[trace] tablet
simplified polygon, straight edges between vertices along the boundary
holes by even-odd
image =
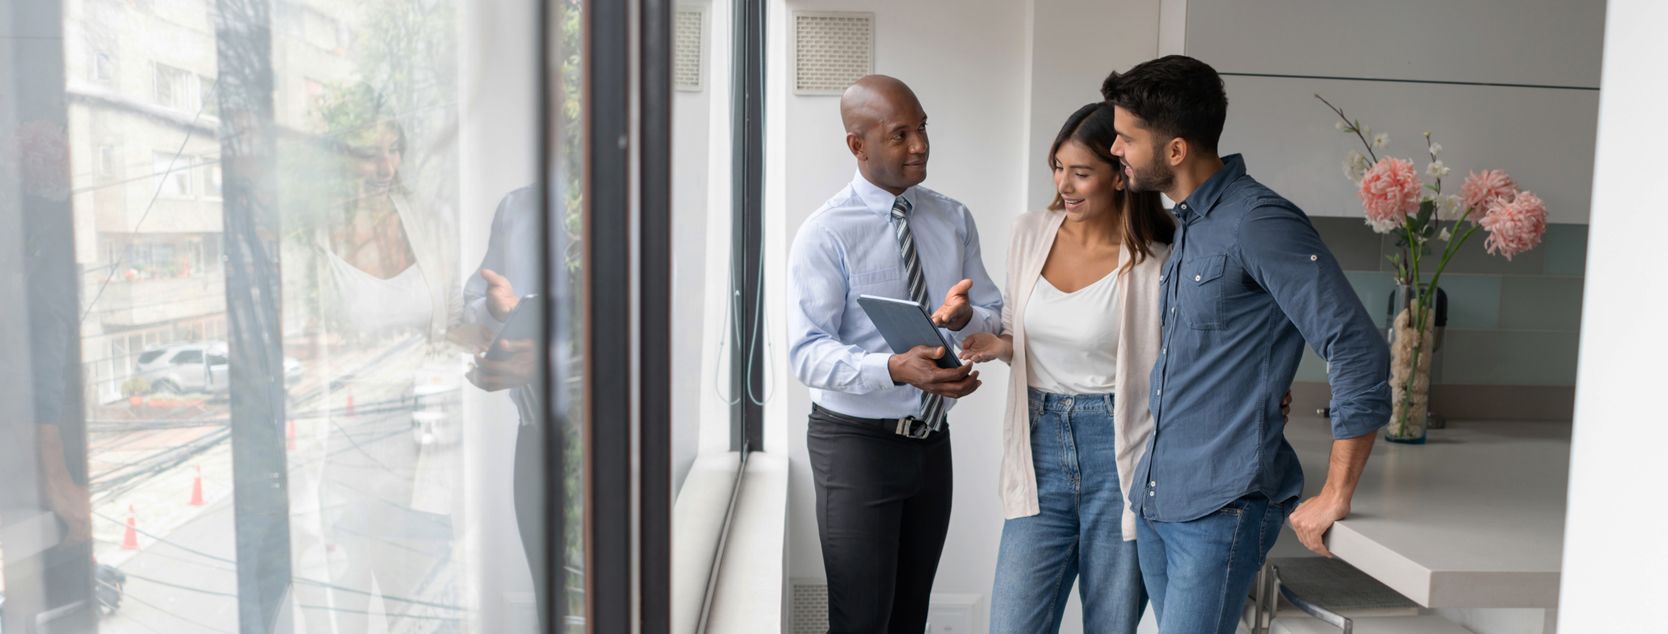
[[[912,301],[869,295],[859,295],[858,302],[895,353],[904,353],[915,346],[942,347],[947,352],[935,362],[941,368],[955,368],[960,366],[959,349],[953,344],[953,338],[947,337],[941,329],[933,325],[927,312],[918,304]]]
[[[506,319],[502,328],[497,332],[486,351],[486,358],[498,361],[506,358],[510,355],[499,347],[499,342],[505,340],[533,340],[540,337],[540,318],[541,313],[540,294],[534,293],[522,296],[516,307]]]

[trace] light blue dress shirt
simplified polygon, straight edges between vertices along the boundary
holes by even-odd
[[[922,392],[913,386],[893,384],[887,364],[892,351],[856,300],[863,294],[905,299],[909,297],[904,264],[891,217],[895,197],[858,175],[805,221],[790,248],[787,283],[790,363],[797,378],[810,388],[813,403],[848,416],[867,418],[898,418],[918,414]],[[950,287],[964,279],[974,280],[969,296],[973,314],[957,339],[978,332],[1000,333],[1002,296],[982,265],[978,233],[971,213],[960,202],[918,185],[902,194],[912,205],[909,220],[932,307],[936,311]],[[946,399],[946,411],[955,399]]]
[[[552,223],[548,239],[542,233],[546,227],[536,188],[526,187],[511,191],[502,198],[494,214],[487,249],[476,272],[468,278],[463,290],[465,318],[469,322],[485,325],[495,333],[505,325],[492,316],[487,306],[486,292],[489,286],[480,273],[480,269],[491,269],[508,280],[517,294],[541,293],[555,298],[554,302],[546,302],[545,306],[566,307],[571,300],[567,278],[562,278],[547,286],[544,282],[543,260],[545,243],[553,250],[552,259],[564,258],[569,246],[565,231],[560,222]],[[524,426],[540,419],[542,386],[531,385],[512,389],[511,394]],[[558,341],[549,349],[558,357],[557,368],[566,370],[570,363],[568,356],[570,327],[559,323],[553,329]],[[563,213],[557,202],[552,205],[552,214],[559,218]],[[564,200],[559,190],[552,197],[553,202]],[[572,311],[566,308],[558,321]]]

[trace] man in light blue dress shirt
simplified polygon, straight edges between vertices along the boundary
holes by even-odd
[[[556,267],[562,271],[569,242],[564,228],[561,189],[558,184],[550,197],[550,214],[547,218],[536,187],[519,188],[505,195],[494,212],[488,246],[477,271],[464,286],[465,319],[488,330],[481,343],[489,343],[527,293],[545,293],[545,306],[563,310],[552,333],[557,339],[549,349],[556,357],[553,368],[567,368],[570,328],[564,326],[572,303],[569,281],[564,275],[547,280],[544,251],[548,243]],[[513,459],[513,502],[523,547],[532,575],[539,621],[548,623],[555,609],[550,604],[546,548],[556,529],[545,524],[544,506],[560,502],[559,482],[545,482],[545,433],[558,432],[569,422],[544,413],[545,385],[562,385],[562,381],[546,381],[542,371],[547,362],[537,340],[505,340],[497,343],[506,354],[497,360],[478,351],[467,379],[485,392],[508,391],[520,417]],[[558,404],[572,395],[557,394]]]
[[[856,301],[863,294],[921,302],[937,324],[962,338],[975,332],[1000,333],[1001,295],[982,265],[977,231],[970,213],[960,202],[922,187],[929,150],[925,114],[913,91],[895,78],[869,75],[851,86],[840,100],[848,148],[857,160],[857,176],[802,224],[789,254],[789,360],[798,379],[810,388],[813,404],[807,442],[815,481],[819,533],[828,580],[830,632],[923,632],[929,597],[950,516],[952,470],[948,428],[942,420],[955,399],[976,390],[980,381],[969,363],[954,369],[937,368],[933,360],[950,351],[920,347],[895,355]],[[935,308],[927,303],[940,296],[944,302]]]

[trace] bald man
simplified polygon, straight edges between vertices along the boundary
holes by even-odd
[[[920,302],[937,324],[963,338],[976,332],[1000,333],[1001,295],[982,266],[978,234],[971,214],[962,203],[923,187],[929,151],[925,112],[915,94],[898,79],[879,75],[862,78],[845,92],[840,103],[846,144],[858,167],[853,179],[806,220],[794,240],[789,259],[790,362],[798,379],[810,388],[813,403],[807,441],[816,488],[818,528],[828,580],[830,632],[922,632],[951,510],[952,468],[947,413],[956,399],[974,391],[981,383],[969,363],[954,369],[940,369],[933,360],[949,351],[920,347],[895,355],[857,302],[859,295],[876,295]]]

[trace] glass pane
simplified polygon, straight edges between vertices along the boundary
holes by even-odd
[[[548,8],[552,64],[539,48],[540,4],[531,0],[43,0],[1,10],[0,75],[23,89],[0,104],[0,303],[28,307],[0,318],[0,602],[0,631],[61,631],[534,632],[543,618],[584,630],[582,293],[583,67],[579,1],[563,0]],[[538,109],[546,85],[556,97],[548,117]],[[538,162],[544,145],[552,147],[548,172]],[[551,505],[561,524],[544,524]]]

